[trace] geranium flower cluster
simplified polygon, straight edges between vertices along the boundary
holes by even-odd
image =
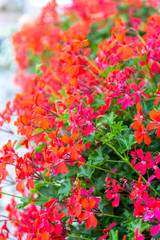
[[[9,140],[0,151],[0,197],[6,194],[12,196],[11,202],[6,206],[7,216],[0,215],[0,221],[5,221],[0,231],[0,239],[53,240],[92,239],[129,240],[160,239],[160,195],[159,191],[160,167],[160,83],[159,79],[160,69],[160,0],[121,0],[74,0],[60,12],[55,0],[51,0],[42,10],[39,16],[32,21],[23,25],[21,29],[13,34],[12,39],[18,70],[15,76],[15,81],[21,88],[21,92],[16,94],[13,101],[6,103],[6,108],[0,114],[0,125],[1,131],[17,135],[17,140],[13,141]],[[13,114],[17,116],[14,124],[17,129],[17,134],[9,127]],[[15,185],[15,194],[4,192],[7,185]],[[7,165],[14,167],[16,178],[12,179],[8,170]],[[23,148],[24,154],[20,154],[18,149]],[[9,224],[13,224],[14,230],[11,229]],[[21,201],[16,203],[16,197]]]

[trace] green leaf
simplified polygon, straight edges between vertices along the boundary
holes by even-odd
[[[149,54],[144,54],[144,55],[141,59],[141,61],[146,62],[148,55]]]
[[[87,165],[83,166],[80,166],[79,171],[77,175],[78,177],[82,177],[91,178],[92,174],[94,173],[95,169],[89,166],[85,166]]]
[[[102,164],[104,160],[103,154],[102,151],[102,147],[100,146],[99,148],[95,150],[92,154],[89,155],[89,158],[88,158],[92,165],[98,166]]]
[[[112,68],[112,66],[107,67],[102,73],[100,73],[101,78],[102,77],[107,78],[108,74],[111,72],[116,70],[117,66],[115,64]]]
[[[54,186],[50,184],[46,185],[45,183],[45,185],[39,188],[38,187],[38,191],[44,195],[45,196],[49,198],[57,198],[58,194],[59,187],[58,186]],[[40,195],[37,199],[37,201],[40,200],[38,201],[42,200],[46,200],[45,198]],[[37,190],[37,187],[36,188]]]
[[[64,122],[70,119],[70,116],[68,112],[68,109],[64,110],[66,111],[63,111],[62,115],[60,115],[57,119],[56,117],[56,121],[63,120]]]
[[[118,236],[118,230],[114,231],[113,228],[110,232],[110,240],[118,240],[119,239]]]
[[[95,134],[95,130],[93,133],[88,135],[88,136],[83,135],[82,137],[82,141],[83,139],[84,141],[85,146],[86,144],[91,143],[94,141]]]
[[[135,57],[134,59],[133,57],[134,63],[136,66],[137,67],[139,67],[140,57]]]
[[[23,209],[25,207],[24,204],[20,203],[18,203],[15,208],[16,209]]]
[[[18,140],[15,146],[15,150],[20,149],[18,148],[25,147],[23,145],[19,145],[20,142],[26,139],[25,137],[21,137],[19,141]]]
[[[41,68],[42,64],[38,64],[37,66],[36,64],[35,73],[40,77],[42,77],[43,73],[41,70]]]
[[[35,152],[41,152],[45,147],[45,143],[41,143],[36,147],[35,148]]]
[[[92,105],[98,108],[101,106],[104,106],[105,104],[104,98],[105,94],[106,93],[103,93],[98,96],[100,97],[95,97],[94,99],[94,103]]]
[[[119,149],[120,153],[122,153],[127,150],[130,150],[132,145],[133,145],[137,142],[136,141],[133,134],[128,135],[130,136],[125,136],[125,137],[120,139],[120,143],[121,142],[123,146]]]
[[[131,240],[134,236],[135,232],[135,231],[138,226],[140,230],[140,233],[142,233],[146,230],[150,229],[150,225],[148,223],[142,222],[142,219],[137,219],[135,220],[131,220],[133,221],[129,223],[128,226],[128,230],[131,231],[129,234]]]
[[[38,180],[36,181],[35,182],[35,190],[37,190],[42,187],[46,186],[46,183],[45,182],[41,182]],[[47,170],[47,169],[46,168],[46,170]]]
[[[67,197],[72,187],[70,179],[67,179],[66,181],[62,183],[60,188],[58,192],[59,196],[59,200],[61,200],[66,197]]]
[[[25,197],[23,198],[21,198],[21,202],[24,202],[22,203],[28,202],[28,199],[30,198]]]
[[[111,141],[114,137],[115,139],[115,135],[114,132],[107,132],[107,134],[105,134],[102,138],[101,136],[101,140],[103,144],[108,143],[108,141]]]
[[[18,209],[22,209],[26,206],[31,203],[33,194],[32,192],[29,198],[28,197],[24,197],[20,199],[21,203],[18,203],[15,208]]]
[[[122,131],[126,131],[128,128],[129,127],[125,125],[121,125],[123,124],[123,121],[118,121],[118,122],[113,124],[114,128],[116,131],[116,133],[121,134]]]
[[[106,175],[105,177],[103,176],[97,177],[97,174],[95,177],[93,174],[93,178],[92,176],[96,189],[100,190],[104,188],[105,187],[104,182],[105,184],[105,179]]]
[[[100,117],[102,118],[99,120],[97,125],[102,124],[109,124],[110,125],[114,123],[114,121],[118,115],[113,112],[109,112],[111,113],[99,116]]]
[[[131,224],[127,227],[132,231],[135,231],[138,226],[140,229],[142,221],[141,219],[137,219],[136,221],[129,223]]]
[[[44,130],[40,128],[38,128],[32,133],[34,134],[38,133],[42,133]]]

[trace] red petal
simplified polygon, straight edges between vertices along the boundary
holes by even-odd
[[[78,159],[78,154],[76,150],[74,149],[72,149],[71,153],[70,158],[75,161],[76,160]]]
[[[78,220],[81,221],[83,221],[85,219],[87,219],[85,218],[89,215],[88,214],[87,212],[83,212],[85,213],[81,213],[78,217]]]
[[[70,139],[74,142],[77,138],[78,138],[79,134],[75,133],[73,133]]]
[[[157,129],[156,134],[160,139],[160,125]]]
[[[83,144],[76,144],[74,145],[75,149],[80,150],[81,150],[85,149],[85,145]]]
[[[157,122],[154,122],[150,123],[147,127],[148,132],[149,131],[153,129],[157,126]]]
[[[48,232],[44,232],[41,236],[41,239],[44,240],[49,240],[50,235],[49,234]]]
[[[61,219],[66,216],[66,213],[64,212],[62,212],[61,211],[60,216]]]
[[[154,102],[155,105],[157,106],[159,102],[159,97],[157,96],[155,101]]]
[[[70,138],[66,135],[64,135],[61,140],[65,143],[67,143],[68,144],[70,140]]]
[[[16,190],[20,192],[23,192],[24,188],[24,184],[23,181],[22,181],[18,182],[18,184],[16,186]]]
[[[83,207],[83,208],[87,209],[87,208],[89,204],[87,199],[85,198],[83,199],[82,199],[81,203]]]
[[[160,179],[160,169],[158,168],[156,168],[154,173],[156,174],[156,178],[159,179]]]
[[[113,207],[118,207],[119,205],[119,201],[120,199],[118,195],[113,201],[112,204]]]
[[[149,145],[151,142],[151,140],[147,134],[145,134],[144,137],[144,141],[146,145]]]
[[[62,233],[62,227],[61,223],[59,223],[55,226],[54,231],[54,233],[58,236],[60,236]]]
[[[87,220],[85,226],[86,224],[86,228],[90,229],[92,227],[96,227],[97,225],[97,219],[96,218],[93,214],[90,216],[89,217]]]
[[[150,110],[149,117],[154,120],[155,120],[155,119],[157,116],[157,112],[154,108],[151,112]]]
[[[28,180],[26,185],[28,189],[34,189],[35,185],[33,180],[31,179]]]
[[[46,129],[50,126],[49,125],[48,119],[43,119],[40,124],[39,127],[42,129]]]
[[[90,203],[89,203],[91,210],[95,205],[96,203],[95,199],[91,199]]]
[[[67,174],[68,172],[68,168],[66,164],[64,163],[66,162],[62,162],[58,165],[57,170],[58,173]]]
[[[142,149],[138,149],[137,152],[138,157],[141,159],[143,159],[143,150]]]
[[[160,225],[157,225],[151,228],[151,234],[153,235],[157,235],[159,233],[160,229]]]

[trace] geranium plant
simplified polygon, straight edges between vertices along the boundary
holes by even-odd
[[[25,24],[12,38],[18,69],[15,80],[21,87],[21,93],[16,94],[14,100],[6,104],[6,108],[0,115],[1,119],[0,124],[3,130],[15,134],[10,130],[6,129],[6,124],[10,123],[12,114],[18,116],[14,124],[17,128],[18,140],[13,142],[9,141],[1,148],[0,165],[0,177],[1,183],[6,182],[9,174],[6,169],[6,165],[12,165],[15,169],[16,176],[15,183],[17,193],[13,197],[6,209],[9,215],[5,217],[0,234],[0,239],[10,239],[14,237],[19,240],[48,240],[53,239],[60,240],[85,239],[100,240],[104,239],[117,240],[131,240],[160,239],[160,189],[159,185],[160,173],[160,81],[160,18],[159,14],[160,0],[73,0],[70,6],[66,6],[60,14],[56,2],[52,0],[42,10],[40,15],[33,21]],[[25,153],[22,157],[18,152],[19,147],[25,148]],[[15,231],[11,232],[8,221],[14,226]],[[6,193],[1,185],[1,197]],[[16,198],[20,198],[20,203],[16,203]]]

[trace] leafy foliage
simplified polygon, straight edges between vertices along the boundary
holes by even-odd
[[[5,109],[0,115],[0,125],[2,131],[14,133],[8,126],[12,115],[17,115],[15,123],[19,140],[14,142],[8,141],[0,151],[0,198],[5,194],[13,197],[7,207],[8,214],[0,231],[0,239],[9,239],[13,237],[19,240],[53,240],[91,239],[130,240],[159,239],[160,233],[160,195],[159,190],[160,168],[159,140],[160,136],[160,109],[159,105],[160,91],[159,75],[160,71],[160,18],[158,14],[160,6],[160,1],[125,0],[121,1],[113,0],[90,0],[86,1],[78,0],[73,0],[70,6],[59,11],[56,2],[52,0],[42,10],[39,16],[32,22],[26,24],[12,36],[12,41],[18,66],[18,71],[15,77],[16,82],[21,86],[21,92],[16,95],[12,103],[8,102]],[[3,191],[4,183],[15,184],[17,194],[13,195]],[[16,178],[12,182],[7,169],[7,165],[12,165],[15,169]],[[7,226],[7,220],[13,224],[15,231],[10,230]],[[17,150],[22,146],[25,150],[25,154],[20,155]],[[15,202],[15,198],[20,198],[20,203]]]

